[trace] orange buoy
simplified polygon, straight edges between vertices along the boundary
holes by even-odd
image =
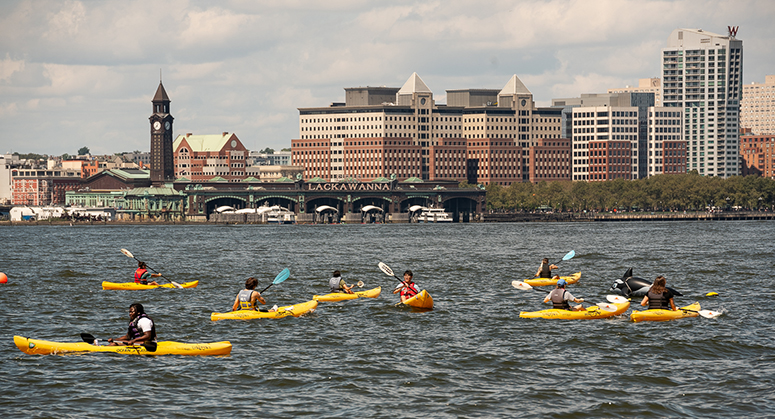
[[[5,273],[0,272],[0,283],[4,284],[8,282],[8,279]]]

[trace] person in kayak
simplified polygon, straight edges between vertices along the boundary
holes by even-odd
[[[397,288],[393,291],[393,294],[400,292],[401,303],[403,303],[407,300],[417,295],[419,292],[416,287],[416,285],[413,281],[413,274],[411,270],[406,270],[403,275],[404,280],[401,285],[404,285]]]
[[[329,281],[329,285],[332,293],[342,293],[353,294],[352,288],[353,286],[352,284],[348,286],[342,277],[340,271],[337,270],[333,272],[332,277]]]
[[[160,277],[163,275],[160,273],[150,273],[147,268],[146,263],[138,260],[138,267],[134,275],[135,283],[146,285],[160,285],[155,281],[149,281],[147,280],[156,277]]]
[[[551,270],[558,269],[558,265],[550,264],[548,258],[544,258],[535,276],[539,278],[552,278]],[[555,275],[554,278],[559,278],[559,276]]]
[[[581,304],[572,308],[569,303],[569,301],[577,303],[581,303],[585,300],[574,297],[570,292],[565,289],[567,282],[561,278],[556,285],[556,289],[551,292],[544,298],[543,302],[547,303],[551,301],[554,309],[558,309],[576,311],[580,311],[584,309]]]
[[[663,276],[657,276],[650,289],[641,302],[642,307],[648,305],[648,309],[660,309],[676,311],[677,309],[674,302],[674,295],[670,290],[666,288],[666,278]]]
[[[151,318],[147,316],[142,305],[138,303],[132,303],[129,308],[130,321],[127,334],[117,339],[108,338],[109,346],[123,346],[136,345],[148,342],[155,342],[157,337],[156,333],[155,324]]]
[[[259,282],[256,278],[250,276],[246,281],[244,290],[240,291],[235,299],[232,309],[232,311],[245,310],[254,310],[264,312],[273,312],[277,310],[277,306],[275,306],[271,309],[262,309],[257,307],[257,303],[266,304],[266,302],[259,292],[254,290]]]

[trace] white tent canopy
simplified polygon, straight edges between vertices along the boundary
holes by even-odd
[[[383,209],[379,207],[372,205],[367,205],[362,208],[361,211],[366,212],[373,210],[377,210],[381,212],[383,212]]]
[[[319,213],[324,211],[329,210],[336,212],[338,212],[338,209],[330,206],[324,205],[315,209],[315,211]]]
[[[409,212],[414,212],[420,210],[425,209],[427,208],[420,205],[414,205],[409,208]]]
[[[236,209],[230,206],[221,206],[217,208],[216,209],[215,211],[219,213],[228,212],[232,212]]]

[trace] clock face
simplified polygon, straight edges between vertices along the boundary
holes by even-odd
[[[231,147],[234,148],[238,145],[237,144],[236,140],[232,140],[231,143]]]
[[[158,121],[157,121],[153,123],[153,127],[155,130],[159,130],[161,126],[161,123]]]
[[[165,125],[165,129],[168,130],[169,130],[171,125],[169,121],[168,121],[163,125]]]

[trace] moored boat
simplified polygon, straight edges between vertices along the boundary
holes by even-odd
[[[572,284],[576,283],[580,280],[581,276],[581,272],[578,272],[568,276],[561,276],[559,279],[555,278],[533,278],[525,279],[524,282],[534,287],[541,286],[545,286],[556,285],[557,281],[560,279],[566,280],[567,284]]]
[[[629,301],[622,303],[613,303],[616,307],[616,311],[610,311],[604,310],[597,306],[586,307],[585,310],[576,311],[557,309],[548,309],[539,311],[527,312],[520,312],[519,317],[524,318],[562,319],[567,320],[582,320],[606,318],[622,314],[627,311],[630,305]]]
[[[684,307],[681,307],[677,310],[652,309],[637,311],[633,311],[630,316],[630,318],[633,322],[646,321],[665,321],[689,317],[698,317],[700,309],[700,305],[699,301]]]
[[[429,310],[433,308],[434,305],[433,300],[429,293],[425,290],[422,290],[416,295],[408,299],[401,304],[419,309]]]
[[[341,293],[339,292],[322,295],[313,295],[312,299],[316,301],[331,302],[335,302],[345,300],[350,300],[360,298],[375,298],[379,296],[381,292],[381,286],[373,289],[361,291],[354,292],[353,294]]]
[[[233,345],[227,341],[207,343],[185,343],[169,341],[163,341],[156,343],[154,351],[142,346],[98,346],[84,342],[57,342],[35,339],[19,336],[14,336],[14,343],[23,353],[46,355],[85,352],[108,352],[131,355],[195,355],[199,356],[220,355],[229,355]]]
[[[173,284],[167,283],[156,285],[146,285],[138,283],[133,282],[121,283],[116,283],[106,281],[102,282],[102,286],[103,290],[142,290],[160,288],[176,288]],[[180,284],[182,288],[194,288],[198,286],[198,280],[194,280],[196,281],[192,281]]]
[[[315,311],[319,301],[311,300],[306,302],[289,306],[279,307],[275,312],[264,312],[253,310],[241,310],[222,313],[212,312],[211,317],[211,321],[226,320],[246,320],[264,318],[281,318],[291,316],[298,317]]]

